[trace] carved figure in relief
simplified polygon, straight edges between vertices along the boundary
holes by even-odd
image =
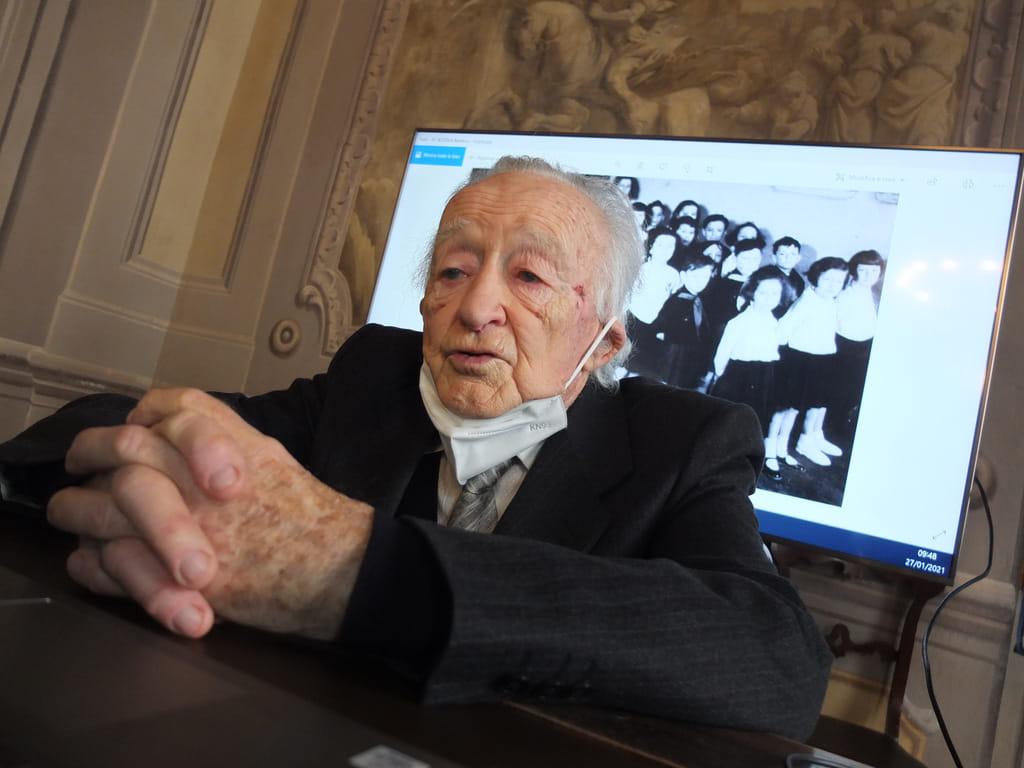
[[[844,15],[832,19],[830,23],[813,26],[798,37],[800,53],[796,68],[803,77],[802,89],[814,103],[815,114],[811,131],[815,130],[820,116],[819,105],[827,103],[829,90],[835,78],[841,74],[846,64],[842,54],[847,36],[860,20],[861,11],[854,12],[845,7]],[[776,83],[776,88],[787,101],[796,101],[797,81],[783,82],[791,75],[780,73],[781,77]],[[809,101],[805,97],[799,106],[793,105],[790,110],[802,108],[806,117]]]
[[[640,95],[634,89],[660,67],[686,39],[681,33],[680,20],[668,24],[665,14],[675,6],[666,0],[647,0],[613,5],[607,0],[594,0],[586,11],[564,0],[542,0],[513,10],[508,32],[511,49],[528,78],[512,81],[467,116],[467,127],[498,127],[532,130],[578,131],[586,128],[595,108],[619,116],[624,128],[637,133],[660,131],[674,133],[704,134],[710,114],[710,105],[704,88],[685,88],[650,97]]]
[[[949,140],[953,124],[953,106],[957,71],[966,55],[970,42],[967,30],[969,8],[963,0],[935,0],[931,4],[900,14],[895,21],[895,28],[905,30],[913,48],[910,60],[895,76],[884,83],[878,96],[878,140],[919,144],[941,144]]]
[[[655,98],[647,98],[638,94],[634,88],[636,84],[646,79],[688,40],[679,17],[672,18],[666,15],[676,5],[666,0],[647,0],[631,2],[624,7],[608,7],[610,0],[593,0],[589,9],[589,17],[599,24],[614,52],[604,77],[608,91],[620,100],[626,111],[625,119],[630,128],[639,133],[648,133],[657,129],[659,120],[668,104]],[[667,99],[678,98],[676,94],[668,94]]]
[[[755,99],[764,89],[770,87],[771,58],[766,52],[747,50],[735,58],[735,62],[732,69],[719,68],[708,73],[708,92],[712,104],[723,106],[740,106]]]
[[[772,139],[795,140],[807,138],[812,135],[817,125],[819,112],[817,99],[810,93],[806,76],[799,70],[793,70],[782,79],[773,93],[768,96],[751,101],[737,108],[727,108],[724,115],[743,124],[761,127]]]
[[[491,97],[469,115],[466,121],[467,126],[515,128],[521,130],[545,130],[578,131],[586,124],[591,112],[579,96],[592,90],[606,68],[610,53],[607,45],[589,22],[585,13],[570,3],[559,0],[541,0],[525,8],[514,9],[509,23],[508,38],[513,53],[525,68],[525,82],[517,78]]]
[[[841,142],[868,142],[874,137],[876,122],[876,101],[885,80],[905,65],[910,58],[912,50],[910,40],[891,31],[895,13],[888,9],[878,9],[876,16],[877,30],[863,24],[857,24],[860,31],[854,58],[846,72],[835,77],[831,89],[831,101],[824,127],[824,139]]]

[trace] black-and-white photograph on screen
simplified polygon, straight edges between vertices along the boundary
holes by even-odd
[[[628,319],[635,350],[622,376],[641,375],[752,406],[762,423],[766,457],[758,488],[840,507],[852,455],[898,201],[896,194],[868,191],[845,191],[617,177],[613,179],[630,198],[648,255]]]

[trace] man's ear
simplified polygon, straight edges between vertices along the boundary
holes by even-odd
[[[620,320],[616,320],[606,334],[602,341],[591,355],[584,368],[588,372],[599,368],[607,363],[622,349],[626,342],[626,334],[624,326]]]

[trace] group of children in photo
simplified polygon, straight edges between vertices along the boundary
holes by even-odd
[[[783,480],[783,470],[801,472],[807,469],[800,458],[820,467],[830,466],[845,450],[825,434],[829,424],[843,423],[841,438],[848,452],[854,431],[877,319],[877,287],[885,262],[876,250],[860,250],[847,260],[832,255],[816,259],[803,274],[797,269],[803,258],[801,242],[789,235],[775,239],[766,258],[767,243],[760,227],[749,221],[732,226],[725,214],[705,213],[696,201],[686,199],[672,209],[661,202],[639,203],[639,182],[633,177],[618,177],[615,181],[631,199],[648,254],[639,288],[630,307],[630,328],[635,350],[624,375],[643,375],[752,406],[762,423],[766,456],[763,475],[773,481]],[[793,433],[801,413],[803,417],[794,444]]]

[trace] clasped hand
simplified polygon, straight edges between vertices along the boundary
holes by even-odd
[[[129,415],[124,426],[88,429],[79,434],[65,458],[69,473],[92,477],[85,485],[63,489],[52,497],[46,513],[52,525],[80,536],[80,546],[70,556],[66,567],[74,580],[94,593],[132,597],[170,631],[196,638],[208,632],[216,616],[268,630],[328,639],[337,632],[364,554],[372,522],[372,509],[321,484],[292,458],[279,442],[256,431],[225,404],[195,389],[166,389],[150,391]]]

